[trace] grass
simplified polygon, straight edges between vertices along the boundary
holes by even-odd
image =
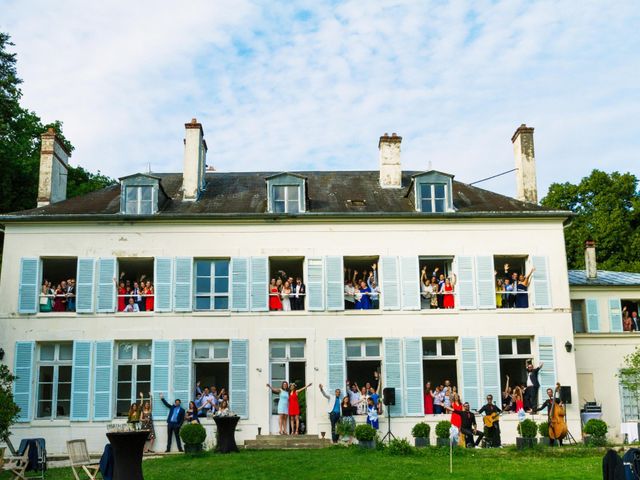
[[[388,451],[362,450],[357,447],[334,447],[320,450],[295,450],[247,451],[226,455],[207,453],[197,456],[176,455],[144,461],[143,466],[145,480],[189,480],[214,477],[253,479],[271,479],[283,476],[302,479],[324,479],[331,478],[352,480],[378,478],[425,479],[498,479],[533,478],[537,480],[550,479],[577,479],[584,480],[601,478],[602,458],[606,450],[577,447],[566,447],[562,449],[536,449],[523,452],[510,447],[498,450],[456,450],[453,460],[453,475],[449,475],[449,460],[448,449],[432,448],[419,450],[405,456],[390,455]],[[49,480],[59,480],[73,478],[69,468],[50,469],[45,477]],[[9,479],[8,474],[0,475],[0,480]]]

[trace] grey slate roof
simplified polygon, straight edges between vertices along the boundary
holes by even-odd
[[[379,171],[313,171],[289,172],[307,178],[307,212],[300,215],[367,214],[371,215],[400,214],[423,216],[429,215],[442,216],[442,214],[422,214],[415,211],[412,190],[412,176],[422,172],[410,171],[402,172],[402,189],[382,189],[379,184]],[[182,173],[155,173],[169,198],[154,217],[192,217],[258,215],[278,216],[267,212],[267,197],[266,178],[281,172],[242,172],[228,173],[215,172],[206,174],[206,187],[196,202],[182,202]],[[468,216],[475,214],[490,213],[501,215],[520,214],[561,217],[569,217],[571,212],[550,211],[536,204],[527,203],[453,180],[453,202],[457,215]],[[114,185],[101,190],[43,207],[0,216],[0,222],[24,219],[41,219],[49,217],[96,215],[102,216],[119,214],[120,202],[120,185]]]
[[[586,270],[569,270],[568,274],[570,286],[640,286],[640,273],[607,271],[603,270],[597,270],[597,277],[594,279],[587,278]]]

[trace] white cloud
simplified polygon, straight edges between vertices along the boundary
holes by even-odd
[[[300,3],[190,2],[188,8],[167,2],[103,3],[60,2],[53,9],[45,2],[7,2],[0,29],[10,32],[16,44],[26,103],[46,120],[63,119],[66,133],[77,148],[74,161],[117,177],[146,167],[148,161],[158,172],[181,170],[183,123],[196,115],[204,124],[210,160],[219,170],[377,169],[377,136],[394,130],[403,136],[403,166],[414,169],[432,167],[451,172],[465,182],[513,168],[510,134],[523,121],[536,127],[536,149],[541,192],[553,181],[576,180],[594,168],[633,170],[639,141],[633,130],[640,108],[637,80],[640,41],[633,27],[640,18],[634,0],[611,2],[567,2],[510,0],[501,2],[468,0],[447,3],[399,1],[368,2],[348,1],[338,4]],[[507,176],[482,186],[512,195],[514,177]]]

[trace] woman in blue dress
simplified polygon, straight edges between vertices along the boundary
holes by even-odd
[[[516,287],[516,291],[515,308],[529,308],[529,303],[528,288],[530,284],[531,277],[536,269],[534,267],[526,277],[522,274],[520,274],[517,283]]]
[[[279,418],[279,434],[283,435],[287,434],[288,417],[289,403],[289,386],[287,381],[283,381],[280,388],[275,388],[268,384],[266,385],[271,391],[279,396],[278,400],[277,411]]]
[[[371,309],[371,297],[370,299],[371,290],[364,281],[360,281],[359,292],[361,296],[360,300],[356,302],[355,309],[367,309],[365,310]]]

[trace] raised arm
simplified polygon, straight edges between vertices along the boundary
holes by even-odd
[[[325,391],[322,384],[319,384],[319,388],[320,390],[322,395],[329,400],[330,399],[330,395]]]
[[[170,409],[172,407],[171,404],[168,403],[164,397],[163,394],[160,394],[160,398],[162,402],[166,407]]]
[[[298,393],[299,393],[305,390],[313,384],[311,383],[308,384],[303,387],[299,389],[298,388]]]
[[[506,376],[506,384],[504,392],[506,394],[508,393],[509,387],[510,378],[507,374]]]
[[[529,286],[530,282],[530,280],[532,276],[535,271],[535,266],[529,273],[526,277],[524,283],[527,287]]]
[[[275,388],[270,385],[271,384],[266,384],[266,385],[273,393],[278,394],[282,391],[281,390],[280,388]]]
[[[457,277],[455,273],[452,273],[452,277],[451,282],[452,287],[456,287],[455,286],[457,282]]]

